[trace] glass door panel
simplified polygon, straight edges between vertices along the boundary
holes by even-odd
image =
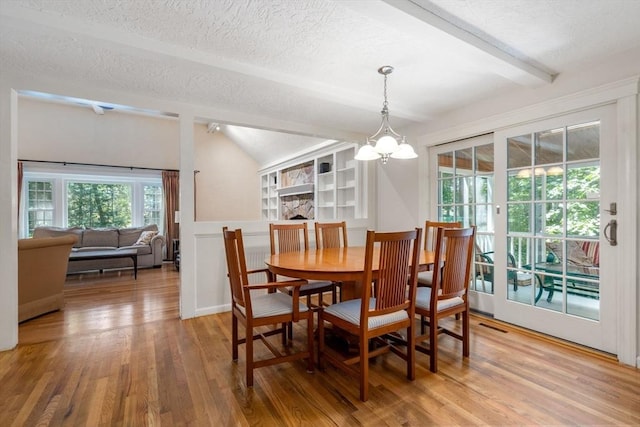
[[[602,164],[613,164],[611,155],[600,158],[600,144],[605,141],[614,153],[615,142],[610,131],[613,113],[606,107],[521,127],[496,134],[496,150],[504,150],[497,161],[504,160],[506,167],[504,182],[495,187],[507,190],[495,202],[506,206],[506,215],[497,218],[505,224],[496,227],[505,232],[501,242],[496,242],[496,253],[506,253],[506,264],[501,263],[502,257],[497,257],[495,316],[507,321],[607,351],[615,348],[615,316],[611,316],[613,303],[612,294],[602,294],[599,255],[602,243],[600,237],[602,231],[600,198],[604,188],[612,188],[611,183],[602,183]],[[507,285],[501,290],[501,282]]]
[[[494,212],[493,202],[494,192],[494,150],[493,143],[486,144],[488,137],[483,137],[475,144],[471,141],[465,141],[466,146],[454,143],[455,149],[443,151],[437,154],[437,164],[438,220],[447,222],[458,221],[462,222],[464,226],[476,225],[476,264],[474,268],[474,280],[471,284],[470,289],[483,293],[492,294],[493,290]]]

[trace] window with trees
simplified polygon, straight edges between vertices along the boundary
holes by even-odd
[[[21,223],[21,236],[30,237],[37,226],[84,227],[90,228],[129,227],[156,224],[162,230],[164,219],[164,212],[162,184],[159,172],[154,176],[147,172],[139,176],[114,174],[110,175],[39,172],[25,170],[24,178],[25,182]]]
[[[130,184],[91,183],[85,182],[67,182],[67,227],[75,226],[96,228],[113,227],[118,228],[132,225],[132,189]]]
[[[595,258],[584,253],[597,247],[600,227],[600,121],[593,121],[554,128],[507,138],[508,161],[507,230],[507,249],[513,256],[513,264],[508,266],[510,276],[520,275],[527,277],[527,283],[542,286],[548,291],[548,298],[542,298],[538,287],[531,286],[529,292],[510,292],[508,298],[520,302],[597,320],[599,319],[599,265]],[[592,300],[585,303],[585,296]]]
[[[492,253],[495,230],[494,226],[493,207],[494,171],[494,150],[492,143],[460,149],[438,154],[438,214],[439,220],[448,222],[459,221],[466,227],[476,224],[476,251],[483,253]],[[476,258],[475,277],[481,278],[471,284],[471,288],[481,292],[493,293],[492,277],[489,277],[494,268],[487,259]]]
[[[28,195],[26,203],[26,219],[29,232],[29,237],[32,233],[33,229],[37,226],[51,226],[54,222],[54,204],[53,183],[50,181],[30,181],[27,188]]]

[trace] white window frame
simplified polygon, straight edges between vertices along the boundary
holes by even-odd
[[[122,184],[127,184],[131,186],[132,227],[144,226],[144,185],[162,185],[161,171],[155,170],[68,165],[45,164],[45,165],[25,163],[24,170],[20,213],[19,234],[21,238],[28,237],[28,219],[26,214],[28,193],[28,181],[49,181],[53,183],[54,206],[53,226],[62,227],[67,227],[67,210],[66,206],[67,194],[67,183],[74,182]],[[164,219],[161,214],[161,219],[158,225],[160,232],[164,233]]]

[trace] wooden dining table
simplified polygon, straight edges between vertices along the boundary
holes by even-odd
[[[273,274],[310,280],[327,280],[343,283],[341,294],[343,299],[352,299],[361,296],[361,280],[364,270],[365,246],[350,246],[338,248],[314,249],[305,251],[281,253],[272,255],[264,261]],[[434,261],[434,252],[421,249],[419,265],[419,271],[425,271]],[[374,252],[373,267],[375,271],[378,267],[378,256]]]

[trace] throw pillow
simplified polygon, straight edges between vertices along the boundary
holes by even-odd
[[[153,237],[159,233],[156,231],[143,231],[138,239],[134,245],[141,246],[148,245],[150,244]]]
[[[592,260],[589,256],[587,256],[579,243],[575,241],[571,241],[567,240],[566,242],[567,258],[568,265],[572,265],[586,267],[594,266]],[[546,242],[547,250],[554,253],[556,259],[561,260],[563,259],[562,254],[562,242],[558,241],[553,242]]]

